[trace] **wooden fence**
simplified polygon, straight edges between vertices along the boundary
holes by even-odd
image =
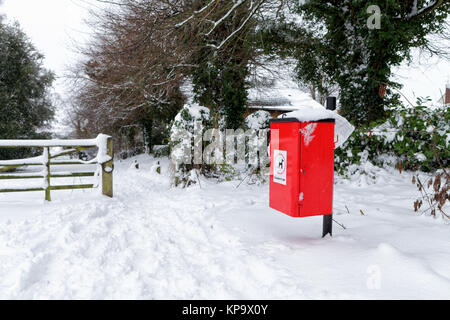
[[[114,167],[113,156],[113,141],[111,137],[104,135],[99,135],[96,139],[82,140],[0,140],[0,148],[42,148],[43,152],[42,156],[27,159],[15,160],[0,160],[0,180],[35,179],[43,178],[43,184],[39,187],[23,187],[15,188],[11,187],[3,189],[0,186],[0,193],[41,191],[45,191],[45,200],[51,201],[51,190],[93,189],[95,184],[51,185],[51,180],[58,178],[83,177],[93,177],[97,174],[101,175],[102,194],[113,198],[113,171]],[[72,165],[91,165],[96,164],[98,168],[96,172],[74,172],[52,173],[51,166]],[[92,148],[98,148],[97,156],[92,161],[72,160],[57,160],[57,158],[86,150]],[[19,168],[28,166],[42,166],[44,171],[35,173],[7,173]],[[51,153],[51,148],[64,148],[60,151]]]

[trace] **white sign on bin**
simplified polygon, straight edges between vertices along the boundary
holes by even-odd
[[[279,184],[286,185],[287,183],[286,176],[287,178],[287,151],[278,150],[274,150],[274,158],[273,171],[274,169],[273,180],[274,182]]]

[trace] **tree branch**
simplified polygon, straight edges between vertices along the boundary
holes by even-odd
[[[208,44],[208,46],[214,48],[215,50],[219,50],[232,38],[244,28],[249,20],[253,17],[256,12],[260,7],[262,5],[262,1],[254,5],[253,10],[249,13],[248,17],[244,20],[240,26],[231,33],[217,46],[212,44]]]
[[[422,9],[418,10],[417,5],[417,1],[419,0],[414,0],[414,2],[412,10],[408,17],[408,19],[417,19],[431,12],[436,9],[444,3],[444,0],[435,0]]]
[[[205,6],[199,10],[195,11],[186,19],[180,23],[176,24],[175,27],[176,28],[178,28],[182,26],[191,20],[197,15],[201,13],[207,9],[214,3],[218,0],[212,0]]]

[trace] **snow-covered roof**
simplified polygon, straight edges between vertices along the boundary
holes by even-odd
[[[271,110],[275,110],[292,111],[302,107],[317,107],[321,105],[311,98],[310,94],[305,92],[299,85],[295,78],[294,69],[294,65],[288,61],[276,61],[274,62],[264,63],[264,67],[259,66],[252,69],[251,75],[248,79],[252,86],[248,91],[249,107],[252,108]]]
[[[295,80],[294,65],[291,61],[285,60],[279,60],[275,61],[265,61],[258,66],[250,66],[251,71],[247,80],[250,84],[248,91],[248,107],[252,109],[260,109],[270,111],[282,110],[283,111],[293,111],[303,107],[318,107],[323,106],[311,98],[310,94],[300,87],[298,82]],[[193,102],[193,86],[190,79],[186,79],[181,90],[191,104]]]

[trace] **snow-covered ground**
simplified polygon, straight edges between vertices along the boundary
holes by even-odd
[[[338,177],[335,192],[335,220],[346,226],[346,230],[335,224],[333,238],[321,238],[322,218],[292,219],[268,208],[268,185],[249,185],[245,182],[237,189],[238,181],[220,183],[202,178],[200,185],[184,189],[171,188],[168,176],[168,164],[164,160],[161,175],[156,172],[154,158],[139,156],[140,171],[131,166],[133,160],[116,163],[114,200],[101,196],[95,191],[52,191],[53,203],[44,203],[42,192],[22,194],[0,194],[0,299],[321,299],[345,298],[380,299],[415,298],[450,299],[450,226],[442,220],[415,214],[411,208],[416,193],[409,174],[380,170],[376,184],[361,177],[349,182]]]

